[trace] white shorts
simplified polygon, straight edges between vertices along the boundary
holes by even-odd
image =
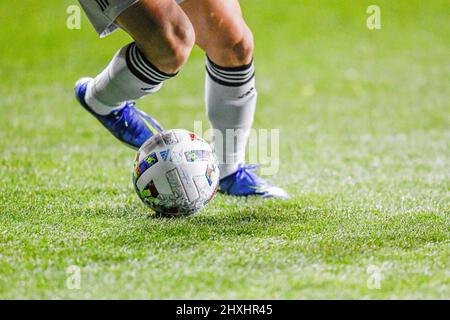
[[[115,23],[116,18],[125,10],[140,0],[79,0],[80,4],[87,15],[90,21],[101,38],[106,36],[114,31],[119,27]],[[183,2],[183,0],[177,0],[177,4]]]

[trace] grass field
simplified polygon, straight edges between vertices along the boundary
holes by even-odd
[[[345,298],[358,299],[397,298],[450,298],[449,218],[450,190],[450,47],[449,2],[444,0],[373,1],[357,0],[332,1],[244,0],[242,5],[256,38],[257,79],[260,96],[256,128],[281,128],[281,169],[273,181],[288,189],[293,198],[285,203],[218,196],[206,210],[191,218],[171,220],[150,218],[131,187],[130,169],[134,152],[118,143],[75,103],[71,88],[78,77],[97,74],[118,48],[130,41],[123,32],[99,41],[84,15],[81,30],[66,29],[66,7],[76,1],[29,1],[25,4],[1,0],[0,103],[0,298],[140,298],[288,298]],[[167,83],[163,92],[139,102],[142,108],[158,118],[168,128],[193,128],[193,120],[205,120],[203,101],[203,54],[197,49],[178,78]],[[367,6],[374,3],[382,8],[382,30],[371,31],[366,28]],[[66,269],[73,264],[81,268],[81,290],[68,290]],[[374,267],[381,276],[379,290],[370,286]]]

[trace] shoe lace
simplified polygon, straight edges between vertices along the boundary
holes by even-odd
[[[262,182],[264,181],[260,178],[254,173],[259,167],[258,165],[240,164],[239,165],[236,174],[236,179],[237,181],[246,180],[250,180],[253,184],[257,184]]]
[[[135,124],[133,121],[133,117],[131,115],[135,110],[136,103],[134,102],[128,102],[123,108],[115,112],[114,115],[116,118],[115,125],[118,125],[122,123],[125,125],[125,128],[133,128]]]

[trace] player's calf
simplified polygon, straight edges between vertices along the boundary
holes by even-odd
[[[257,195],[266,198],[288,198],[287,192],[268,183],[256,175],[253,171],[253,167],[244,165],[247,140],[252,126],[256,106],[257,94],[255,83],[255,68],[253,62],[253,35],[243,19],[238,0],[223,1],[217,0],[191,0],[183,2],[182,6],[194,25],[198,45],[207,53],[206,68],[207,72],[205,90],[207,111],[214,133],[214,147],[219,163],[221,192],[232,195],[241,196]]]
[[[175,2],[167,0],[141,0],[123,11],[117,18],[116,23],[131,35],[135,42],[119,50],[107,68],[88,85],[86,93],[86,102],[94,111],[103,114],[112,108],[120,107],[128,100],[135,100],[156,92],[161,88],[163,82],[173,77],[187,59],[194,42],[192,27],[187,17]]]
[[[161,129],[155,120],[134,107],[132,100],[136,100],[159,91],[165,81],[175,76],[178,71],[187,59],[194,43],[194,38],[192,26],[184,13],[173,0],[142,0],[138,2],[130,0],[114,0],[109,3],[108,13],[114,17],[114,25],[119,26],[130,34],[135,41],[119,50],[107,67],[97,76],[93,79],[83,79],[77,83],[75,90],[77,99],[91,113],[117,138],[133,148],[139,148],[141,144]],[[96,7],[92,2],[82,1],[83,6],[99,32],[112,21],[96,25],[105,14],[95,14]]]
[[[191,23],[186,15],[174,1],[162,0],[157,1],[151,0],[141,0],[119,15],[116,22],[132,36],[142,54],[160,70],[166,73],[175,73],[180,70],[188,58],[195,43],[195,34]]]
[[[257,98],[257,93],[255,83],[255,68],[253,62],[253,35],[242,19],[238,20],[232,19],[224,24],[227,28],[223,26],[217,26],[219,34],[206,45],[207,54],[206,65],[207,74],[206,81],[206,102],[209,119],[213,128],[220,133],[223,141],[215,138],[215,150],[220,162],[221,177],[227,177],[238,170],[238,165],[245,163],[245,151],[248,138],[253,122]]]

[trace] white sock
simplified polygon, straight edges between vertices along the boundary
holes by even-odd
[[[136,100],[160,90],[164,81],[175,75],[165,73],[159,70],[144,57],[137,47],[135,43],[132,43],[118,51],[108,66],[92,81],[88,84],[85,99],[90,108],[98,114],[106,115],[117,109],[123,107],[124,103],[129,100]]]
[[[245,156],[247,140],[252,126],[256,106],[257,94],[255,86],[254,67],[253,62],[247,65],[241,67],[227,68],[218,66],[207,57],[206,64],[207,71],[205,96],[207,112],[211,125],[214,130],[213,146],[219,162],[220,177],[223,178],[236,172],[238,165],[245,162]]]

